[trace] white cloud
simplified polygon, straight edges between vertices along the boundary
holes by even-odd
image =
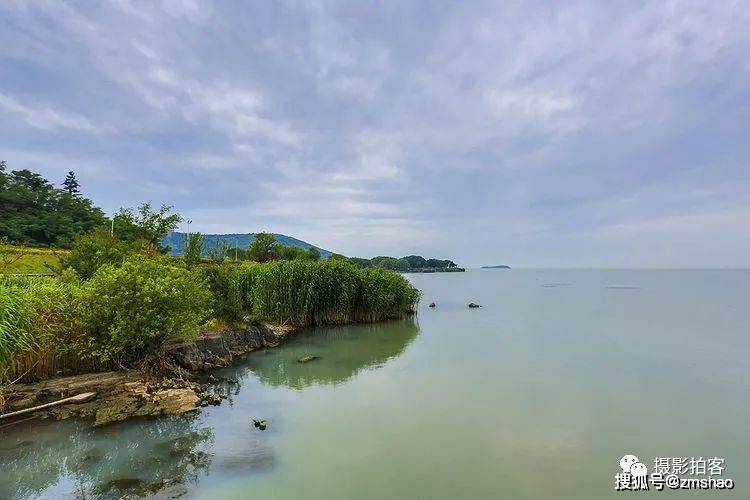
[[[533,121],[545,119],[553,115],[573,109],[577,105],[577,100],[569,95],[540,92],[529,90],[493,90],[488,93],[488,98],[496,115],[503,119],[512,120],[519,119]]]
[[[105,131],[105,129],[95,125],[87,118],[78,114],[55,109],[43,105],[29,104],[24,104],[8,95],[0,93],[0,106],[10,111],[19,115],[29,125],[35,128],[48,131],[69,130],[87,133],[97,134]]]

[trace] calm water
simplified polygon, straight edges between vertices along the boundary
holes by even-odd
[[[737,481],[735,491],[710,494],[689,491],[637,493],[665,498],[750,498],[750,271],[716,271],[476,270],[461,274],[410,275],[410,279],[425,293],[417,318],[412,321],[322,329],[304,334],[280,348],[256,353],[220,374],[240,382],[217,388],[230,394],[229,401],[187,417],[125,423],[95,431],[78,422],[55,422],[0,430],[0,498],[40,497],[117,497],[127,493],[158,491],[163,497],[290,499],[482,498],[573,499],[621,498],[630,494],[613,491],[620,456],[633,452],[651,469],[653,457],[726,457],[726,476]],[[270,428],[262,433],[248,424],[252,418],[267,418]],[[304,353],[321,357],[303,366],[295,361]],[[475,311],[465,307],[470,300],[485,306]]]

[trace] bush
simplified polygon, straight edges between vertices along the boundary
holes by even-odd
[[[81,372],[140,362],[158,354],[167,343],[194,340],[209,320],[215,318],[230,324],[252,319],[296,326],[376,321],[403,317],[413,311],[420,294],[403,276],[381,269],[361,269],[346,260],[337,259],[319,262],[298,259],[261,264],[199,266],[192,270],[185,268],[183,260],[132,254],[118,267],[111,264],[101,266],[88,281],[81,281],[72,268],[55,278],[24,278],[0,277],[0,383],[29,373],[32,378],[46,378],[60,371]]]
[[[136,254],[119,267],[103,266],[85,286],[86,315],[84,327],[86,331],[85,342],[77,347],[81,355],[105,361],[116,358],[126,361],[135,361],[156,353],[170,342],[193,340],[197,337],[202,326],[209,317],[212,298],[207,284],[202,275],[174,265],[164,258],[150,258]]]
[[[241,266],[227,265],[213,265],[202,268],[202,273],[206,280],[213,296],[213,310],[216,318],[228,323],[235,323],[245,320],[252,310],[252,292],[259,264],[249,263]]]
[[[134,243],[121,240],[111,235],[109,228],[99,227],[87,233],[76,236],[71,251],[61,259],[62,266],[74,269],[82,279],[90,279],[100,267],[108,264],[119,265],[130,255],[136,251],[136,247]]]

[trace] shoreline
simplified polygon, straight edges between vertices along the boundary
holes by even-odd
[[[202,377],[206,372],[231,365],[237,358],[260,349],[277,347],[300,329],[253,322],[242,328],[230,328],[204,334],[193,342],[169,346],[164,355],[164,362],[169,366],[168,375],[136,370],[97,372],[51,378],[42,381],[12,385],[5,394],[5,414],[35,407],[84,393],[95,393],[95,397],[88,402],[67,404],[10,418],[6,422],[0,419],[0,429],[34,419],[55,419],[82,418],[91,420],[94,428],[132,418],[184,414],[205,406],[221,404],[222,396],[210,389],[213,376]]]

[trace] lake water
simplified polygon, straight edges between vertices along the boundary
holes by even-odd
[[[736,481],[734,491],[712,492],[681,491],[637,493],[660,498],[750,498],[750,271],[612,270],[472,270],[465,273],[412,275],[408,278],[425,293],[414,320],[323,329],[303,333],[280,348],[253,353],[219,375],[239,381],[218,387],[231,397],[220,406],[203,409],[190,416],[122,423],[96,430],[81,422],[49,422],[0,430],[0,498],[70,498],[111,497],[153,491],[160,497],[291,499],[458,499],[606,499],[634,495],[613,490],[621,456],[635,453],[651,471],[655,457],[724,457],[724,476]],[[265,418],[270,426],[263,433],[250,425],[251,418]],[[306,353],[320,358],[305,365],[295,360]],[[470,310],[465,305],[472,300],[484,307]]]

